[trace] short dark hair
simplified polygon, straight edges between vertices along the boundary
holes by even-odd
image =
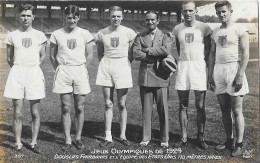
[[[220,7],[226,6],[230,9],[232,9],[232,4],[228,1],[220,1],[215,4],[215,9],[216,9]]]
[[[195,1],[185,1],[182,3],[182,7],[183,9],[183,5],[190,4],[188,3],[193,3],[196,9],[196,6],[197,8]]]
[[[80,15],[79,11],[79,7],[75,5],[68,5],[70,6],[66,7],[65,11],[65,15],[68,15],[73,14],[75,16],[79,16]]]
[[[124,14],[124,13],[123,9],[119,6],[113,6],[109,8],[109,16],[111,13],[111,11],[122,11],[123,16]]]
[[[145,14],[145,16],[149,14],[155,14],[157,19],[159,18],[159,16],[157,12],[153,10],[148,10]]]
[[[19,11],[20,13],[25,10],[31,10],[33,15],[35,15],[35,7],[33,5],[29,4],[23,4],[25,5],[20,5],[19,7]]]

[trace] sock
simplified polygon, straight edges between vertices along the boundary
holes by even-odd
[[[33,142],[30,144],[33,149],[37,143],[35,142],[34,144]]]
[[[168,146],[169,145],[168,142],[161,142],[161,146],[162,145]]]
[[[187,138],[182,138],[181,141],[185,143],[186,141],[187,143]]]
[[[242,148],[243,144],[243,142],[239,142],[241,143],[236,143],[236,145],[234,146]]]
[[[22,148],[23,144],[21,143],[17,143],[15,144],[19,149]]]
[[[69,141],[66,141],[66,144],[71,144],[71,140],[72,141],[70,137]]]
[[[112,143],[112,138],[111,131],[105,131],[105,136],[106,134],[105,140],[111,141]]]

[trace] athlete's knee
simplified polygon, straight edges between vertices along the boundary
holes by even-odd
[[[118,101],[118,107],[121,111],[122,110],[126,109],[126,103],[124,101],[120,101],[119,103]]]
[[[39,119],[40,117],[40,115],[38,111],[32,111],[31,115],[32,117],[32,119]]]
[[[243,116],[242,109],[243,108],[238,107],[240,108],[237,108],[233,109],[233,111],[234,117]]]
[[[106,110],[112,109],[113,107],[113,102],[109,99],[107,100],[105,100],[105,106]]]
[[[13,117],[15,120],[21,120],[22,118],[22,112],[14,112]]]
[[[71,107],[71,105],[69,105],[63,104],[62,107],[62,113],[65,114],[70,113]]]
[[[86,105],[82,104],[79,104],[81,105],[77,105],[76,108],[76,114],[80,114],[84,112],[84,106]]]
[[[205,110],[205,104],[204,106],[203,102],[196,102],[196,107],[198,111],[202,111]]]

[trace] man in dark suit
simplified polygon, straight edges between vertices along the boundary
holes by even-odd
[[[147,146],[151,139],[151,118],[154,99],[156,103],[159,116],[160,124],[160,131],[161,147],[168,147],[169,136],[168,109],[168,92],[169,80],[170,72],[165,69],[162,64],[163,59],[170,55],[171,43],[170,35],[164,33],[157,28],[159,21],[157,13],[153,11],[148,11],[145,15],[145,23],[147,27],[147,30],[137,35],[134,42],[133,47],[133,54],[135,59],[141,61],[139,72],[139,78],[138,82],[140,87],[140,92],[142,107],[143,128],[143,132],[142,141],[140,144],[142,146]]]

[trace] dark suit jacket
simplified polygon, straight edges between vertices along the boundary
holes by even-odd
[[[169,78],[170,72],[165,70],[162,66],[161,61],[169,55],[170,55],[171,43],[170,35],[168,34],[163,33],[161,30],[157,29],[153,41],[149,33],[149,31],[145,31],[137,35],[133,44],[133,54],[135,59],[141,61],[139,70],[139,74],[138,83],[140,86],[153,87],[165,87],[169,86]],[[149,52],[147,53],[142,52],[142,48],[149,48]]]

